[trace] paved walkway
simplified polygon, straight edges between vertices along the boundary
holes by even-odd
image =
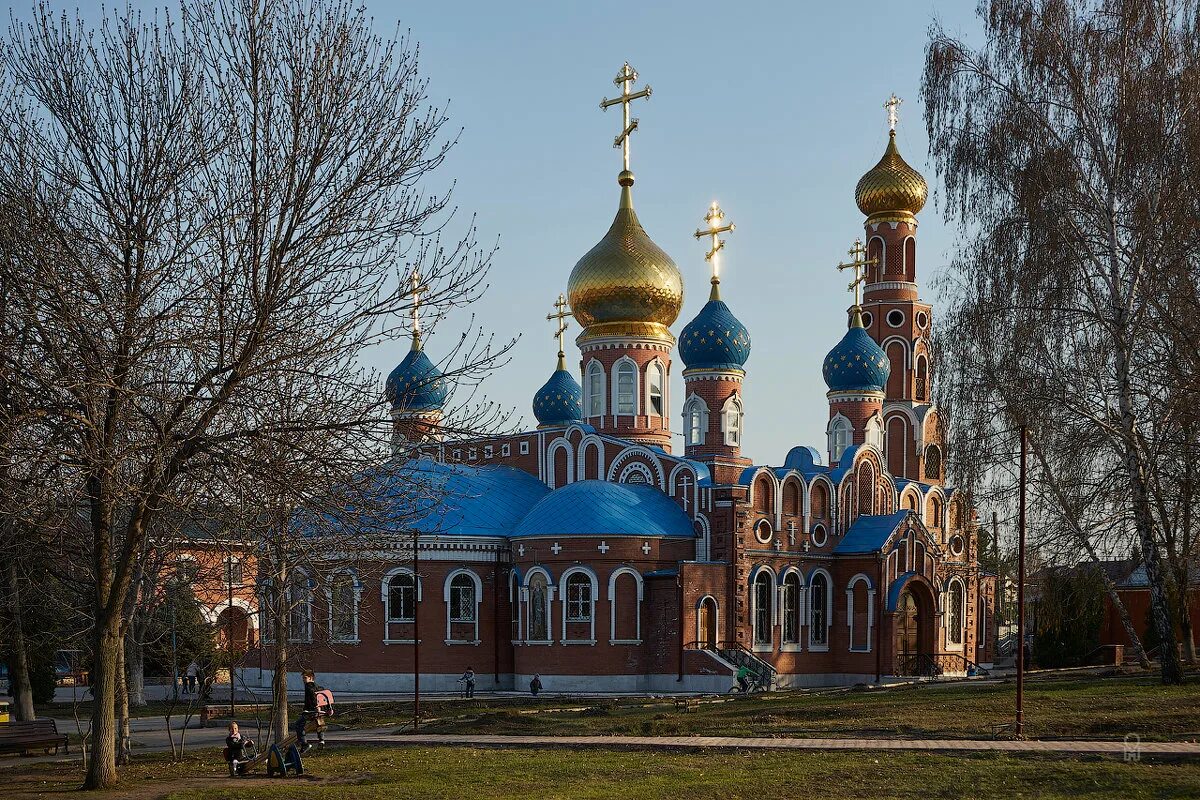
[[[405,746],[455,746],[529,748],[574,747],[656,750],[705,748],[775,750],[868,750],[983,751],[1022,753],[1092,754],[1122,755],[1127,754],[1200,757],[1200,743],[1180,742],[1141,742],[1065,740],[1061,741],[1005,740],[794,738],[687,736],[547,736],[416,734],[395,735],[381,730],[327,733],[330,744]]]

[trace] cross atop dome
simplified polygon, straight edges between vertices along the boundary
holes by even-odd
[[[850,327],[863,327],[861,312],[861,294],[860,287],[866,280],[865,268],[878,264],[878,258],[866,258],[867,252],[860,239],[856,238],[854,245],[848,252],[851,257],[851,261],[837,264],[837,270],[842,271],[848,269],[854,270],[854,278],[847,287],[847,291],[852,291],[854,295],[854,303]]]
[[[429,292],[428,285],[421,281],[418,267],[414,266],[410,275],[410,288],[408,293],[412,298],[411,314],[412,320],[412,349],[417,350],[421,349],[421,332],[419,311],[421,304],[421,295]]]
[[[644,89],[635,92],[631,91],[632,85],[638,79],[638,74],[626,61],[613,81],[621,90],[621,94],[613,99],[603,98],[600,104],[601,109],[606,111],[610,107],[618,104],[622,105],[623,130],[614,140],[614,148],[621,148],[623,152],[623,169],[619,179],[620,185],[632,185],[633,175],[630,169],[630,135],[637,129],[639,121],[635,118],[631,119],[630,106],[635,99],[648,99],[653,91],[648,84]]]
[[[569,308],[564,294],[560,293],[554,305],[556,312],[547,315],[546,320],[557,320],[555,336],[558,344],[558,369],[565,369],[564,334],[568,326],[567,319],[573,315]]]
[[[893,93],[890,97],[884,104],[888,117],[889,129],[894,132],[896,128],[896,124],[898,120],[897,109],[904,102]]]
[[[721,233],[734,232],[735,224],[720,225],[725,215],[715,200],[711,205],[704,219],[708,225],[707,229],[702,228],[695,231],[694,236],[697,240],[707,236],[711,237],[711,249],[705,254],[705,259],[711,263],[712,269],[710,301],[719,299],[719,268],[718,253],[725,247],[725,241],[720,238]]]

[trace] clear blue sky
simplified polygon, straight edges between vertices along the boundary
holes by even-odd
[[[619,128],[619,108],[601,113],[599,99],[617,93],[611,79],[626,59],[653,88],[652,99],[636,104],[640,125],[632,147],[636,209],[649,235],[672,256],[685,275],[685,305],[674,330],[677,334],[708,298],[705,247],[691,236],[714,198],[736,224],[722,263],[722,296],[752,333],[753,351],[747,366],[744,452],[758,463],[780,464],[790,446],[809,443],[823,451],[827,410],[820,361],[845,331],[846,279],[833,269],[863,227],[853,200],[854,183],[879,159],[887,140],[883,102],[893,91],[904,99],[898,136],[902,154],[933,183],[918,91],[927,30],[935,15],[949,29],[979,41],[971,0],[918,0],[914,2],[746,2],[716,5],[668,2],[399,2],[364,0],[384,34],[398,22],[417,38],[434,100],[449,100],[452,124],[465,130],[441,177],[458,181],[455,199],[464,221],[475,212],[482,240],[500,239],[488,294],[472,311],[500,339],[521,334],[512,362],[485,384],[489,397],[521,413],[532,427],[531,396],[555,367],[552,328],[544,319],[575,263],[605,233],[617,206],[620,154],[610,145]],[[920,219],[918,269],[924,297],[952,242],[934,195]],[[371,352],[369,364],[384,374],[407,352],[407,340]],[[676,357],[672,398],[673,429],[679,430],[683,388]],[[435,360],[458,332],[449,324],[426,347]],[[162,0],[135,0],[142,9],[163,5]],[[567,359],[575,369],[578,352],[570,345]],[[18,0],[12,7],[22,17],[29,7]]]

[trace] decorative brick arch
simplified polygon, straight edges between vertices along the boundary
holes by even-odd
[[[620,477],[631,462],[643,463],[654,480],[650,483],[664,492],[668,491],[662,466],[659,461],[649,449],[638,446],[630,446],[618,454],[612,461],[609,467],[606,479],[610,482],[620,482]]]

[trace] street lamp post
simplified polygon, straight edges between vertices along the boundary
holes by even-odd
[[[1020,430],[1019,501],[1018,526],[1017,632],[1018,638],[1016,653],[1016,710],[1015,731],[1017,738],[1022,738],[1024,731],[1023,698],[1025,662],[1024,656],[1025,642],[1025,609],[1024,592],[1026,577],[1026,495],[1027,473],[1027,430],[1023,425]]]

